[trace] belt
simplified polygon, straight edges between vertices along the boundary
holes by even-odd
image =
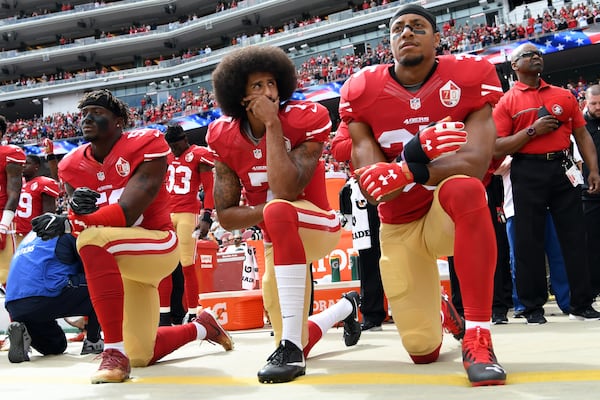
[[[552,152],[539,154],[535,154],[517,153],[513,154],[513,158],[517,159],[532,160],[550,161],[557,160],[561,160],[565,159],[567,155],[565,151],[558,151],[556,152]]]

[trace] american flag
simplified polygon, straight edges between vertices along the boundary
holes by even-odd
[[[477,55],[485,58],[494,64],[498,64],[508,61],[513,50],[522,44],[527,43],[532,43],[544,54],[549,54],[557,52],[596,44],[600,42],[600,30],[594,26],[594,28],[585,30],[574,29],[546,34],[535,38],[524,39],[503,45],[488,47],[482,51],[477,53]]]

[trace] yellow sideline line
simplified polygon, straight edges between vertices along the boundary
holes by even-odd
[[[330,385],[422,385],[471,386],[463,373],[438,375],[415,374],[379,373],[356,373],[352,374],[340,374],[303,376],[288,384],[321,386]],[[165,385],[196,385],[219,386],[252,386],[261,385],[255,377],[181,376],[150,376],[146,377],[134,377],[126,384]],[[510,373],[507,380],[507,385],[530,383],[563,382],[600,381],[600,370],[580,370],[578,371],[549,371]],[[34,380],[31,376],[1,376],[0,384],[15,384],[24,383],[37,385],[42,384],[89,384],[89,380],[85,378],[47,377],[36,376]]]

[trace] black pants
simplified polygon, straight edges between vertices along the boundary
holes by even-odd
[[[502,176],[493,175],[491,181],[486,188],[488,199],[488,203],[495,232],[497,248],[497,260],[494,278],[494,285],[492,309],[492,314],[506,314],[513,305],[512,298],[512,280],[510,266],[510,251],[506,229],[506,223],[505,219],[501,219],[500,212],[503,217],[504,190]]]
[[[31,346],[43,355],[51,355],[61,354],[66,350],[67,344],[65,333],[55,319],[77,316],[88,316],[87,333],[87,339],[93,342],[99,341],[100,335],[100,326],[89,296],[87,285],[77,287],[67,287],[56,297],[30,297],[8,302],[5,306],[10,316],[11,320],[24,323],[32,340]]]
[[[592,289],[592,293],[595,297],[600,294],[600,197],[591,199],[585,198],[583,200],[583,209],[585,220],[588,262],[588,265],[590,273],[590,280]]]
[[[377,212],[377,207],[371,204],[367,204],[367,208],[369,223],[369,228],[371,235],[371,246],[369,249],[359,250],[360,266],[361,304],[360,310],[363,316],[364,320],[369,321],[376,325],[380,325],[385,319],[387,315],[384,306],[384,292],[381,278],[379,262],[381,255],[379,236],[380,221]]]
[[[565,170],[560,159],[551,161],[516,158],[512,160],[511,175],[515,213],[515,256],[516,266],[515,277],[518,296],[525,307],[525,313],[543,309],[548,297],[544,243],[544,235],[547,207],[550,212],[554,222],[564,259],[571,292],[571,311],[580,312],[591,305],[593,298],[591,291],[585,239],[585,229],[580,189],[572,186],[565,174]]]
[[[183,321],[187,314],[187,309],[185,309],[183,303],[184,289],[184,276],[182,266],[180,262],[171,275],[172,279],[172,286],[170,306],[171,308],[171,320],[174,325],[179,325],[188,321]]]

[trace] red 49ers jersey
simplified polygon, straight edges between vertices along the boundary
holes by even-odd
[[[471,56],[439,56],[436,70],[418,91],[410,92],[395,80],[389,65],[379,65],[366,67],[351,76],[342,87],[339,111],[343,120],[347,122],[362,122],[369,125],[386,158],[390,162],[400,155],[404,145],[418,132],[431,123],[449,116],[452,121],[464,121],[469,114],[483,107],[486,103],[495,104],[503,94],[494,66],[484,59]],[[401,194],[394,199],[379,206],[379,213],[383,223],[403,223],[415,220],[423,216],[429,209],[433,196],[433,188],[418,184],[412,184],[406,186]]]
[[[87,187],[100,193],[101,196],[96,203],[101,207],[111,204],[117,203],[127,183],[138,167],[143,162],[167,156],[170,150],[161,132],[154,129],[138,129],[124,132],[101,164],[91,156],[91,144],[84,144],[65,156],[59,163],[58,167],[60,180],[74,188]],[[172,230],[173,228],[168,208],[164,206],[168,203],[168,194],[164,185],[161,185],[158,195],[143,213],[134,225],[153,230]]]
[[[208,148],[192,145],[177,158],[172,152],[167,157],[169,165],[167,172],[166,188],[170,196],[170,211],[174,213],[187,212],[199,214],[201,204],[198,194],[200,187],[204,185],[205,195],[205,207],[209,208],[213,208],[212,193],[212,174],[201,174],[199,171],[200,165],[205,164],[212,167],[214,164],[214,159],[212,154]]]
[[[266,137],[264,137],[255,145],[242,131],[239,120],[235,120],[229,117],[222,117],[209,124],[206,140],[209,146],[215,153],[215,159],[228,165],[240,178],[249,205],[257,205],[274,199],[269,189],[267,178]],[[288,152],[307,141],[326,142],[331,129],[331,122],[327,108],[317,103],[302,101],[288,101],[281,108],[278,114],[281,123]],[[311,180],[299,198],[308,200],[325,211],[330,209],[326,194],[324,165],[320,162]]]
[[[26,157],[23,151],[20,147],[13,145],[1,145],[0,148],[0,214],[4,209],[8,200],[7,189],[7,181],[6,168],[8,164],[15,163],[25,165]]]
[[[19,200],[19,204],[15,214],[16,232],[19,234],[26,234],[30,232],[32,228],[31,224],[31,220],[43,213],[43,199],[42,195],[45,194],[56,199],[60,193],[58,182],[51,178],[44,176],[37,176],[28,181],[24,180]]]

